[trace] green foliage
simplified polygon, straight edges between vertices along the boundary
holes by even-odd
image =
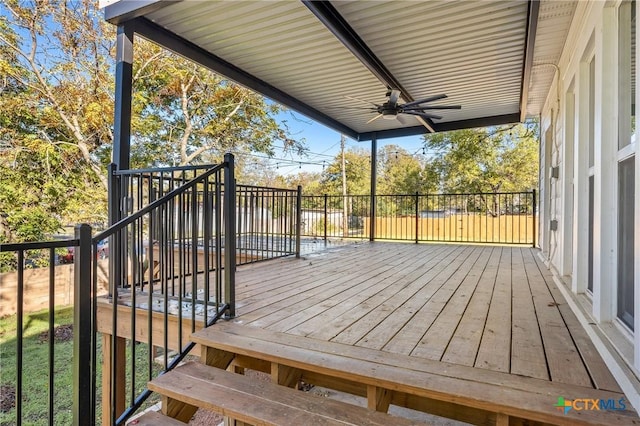
[[[349,149],[345,151],[345,165],[347,185],[347,194],[360,195],[365,195],[370,193],[370,155],[368,151],[363,149]],[[340,153],[335,158],[333,162],[328,165],[322,175],[322,187],[325,193],[332,195],[342,195],[342,171],[341,166],[342,162]]]
[[[436,153],[427,165],[427,175],[437,179],[438,188],[443,192],[490,192],[527,191],[536,187],[538,175],[538,123],[533,120],[523,124],[477,129],[468,129],[450,132],[425,135],[424,140],[425,148]]]
[[[107,167],[111,160],[111,148],[113,143],[115,26],[105,22],[96,0],[65,1],[61,0],[37,1],[6,0],[0,4],[0,179],[0,241],[16,242],[46,239],[66,224],[106,222]],[[137,37],[134,44],[134,77],[131,160],[131,168],[198,163],[218,163],[225,151],[241,152],[254,151],[271,154],[274,142],[296,150],[303,150],[303,143],[290,138],[286,124],[280,126],[273,117],[281,108],[260,96]],[[2,255],[0,263],[9,261]]]
[[[48,425],[48,419],[48,361],[49,350],[48,339],[48,324],[49,310],[25,314],[22,328],[24,337],[22,378],[24,398],[22,423],[32,425]],[[73,362],[73,341],[56,340],[54,347],[54,424],[66,425],[72,424],[73,386],[72,368]],[[16,315],[0,318],[0,384],[15,386],[17,377],[16,348],[17,324]],[[135,345],[136,369],[136,394],[140,394],[147,386],[149,362],[148,345],[141,343]],[[97,339],[97,396],[96,423],[100,424],[101,408],[102,348],[100,334]],[[55,327],[73,325],[73,307],[57,307],[55,313]],[[15,408],[5,413],[0,412],[0,426],[16,425]],[[126,350],[126,366],[131,365],[132,347],[129,340]],[[153,394],[144,405],[143,409],[158,402],[159,397]],[[154,377],[161,371],[161,365],[155,363],[151,366]],[[127,394],[130,394],[131,380],[127,380]]]
[[[413,155],[401,147],[394,145],[386,145],[378,154],[378,176],[377,192],[380,194],[414,194],[417,192],[423,194],[434,192],[437,188],[434,181],[429,179],[430,175],[426,173],[424,168],[425,160],[424,156]]]
[[[280,142],[286,149],[303,150],[302,142],[290,138],[286,123],[280,124],[273,117],[283,109],[278,104],[269,103],[262,97],[170,52],[163,51],[157,46],[143,40],[137,40],[135,46],[134,80],[132,166],[160,166],[195,163],[218,163],[225,152],[259,152],[272,156],[274,142]]]
[[[279,184],[275,186],[286,188],[297,188],[297,186],[302,186],[303,195],[321,195],[325,193],[325,188],[322,183],[323,175],[319,173],[301,172],[296,174],[284,176],[279,176],[276,182]]]

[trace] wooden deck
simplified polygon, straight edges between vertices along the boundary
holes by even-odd
[[[189,321],[183,327],[183,343],[192,340],[201,346],[203,362],[213,367],[236,369],[250,368],[270,373],[276,383],[294,386],[297,379],[366,397],[369,408],[385,412],[390,403],[476,424],[516,425],[563,424],[640,424],[640,420],[555,284],[550,273],[537,257],[537,250],[523,247],[375,242],[352,244],[297,258],[285,258],[238,267],[236,278],[236,317],[192,334]],[[111,303],[105,300],[98,307],[98,330],[109,335]],[[557,406],[560,398],[578,403],[567,413]],[[169,342],[177,341],[177,327],[170,315]],[[139,325],[148,322],[146,307],[136,310]],[[117,336],[130,339],[133,330],[124,323]],[[161,342],[165,332],[153,325],[153,342]],[[147,336],[136,327],[136,338],[144,342]],[[154,312],[154,323],[162,324],[162,313]],[[130,308],[124,305],[117,306],[125,317]],[[598,399],[606,402],[602,409],[593,408]]]
[[[285,259],[241,267],[237,274],[237,316],[234,323],[311,339],[364,348],[406,356],[429,363],[440,362],[444,370],[453,365],[469,367],[489,378],[490,383],[523,381],[521,389],[526,389],[528,383],[545,383],[550,413],[560,396],[569,400],[583,398],[600,390],[608,397],[625,398],[623,393],[554,283],[551,274],[539,260],[535,249],[518,247],[377,243],[366,243],[342,247],[300,259]]]
[[[427,245],[375,243],[355,245],[308,257],[303,260],[288,259],[239,268],[237,279],[237,323],[318,339],[529,377],[599,389],[620,392],[620,389],[556,287],[549,273],[531,248],[446,245]]]

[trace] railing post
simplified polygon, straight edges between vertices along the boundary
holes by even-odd
[[[120,220],[120,187],[116,173],[117,167],[116,163],[111,163],[108,168],[108,215],[109,227]],[[113,287],[116,281],[116,277],[120,277],[121,269],[121,247],[116,239],[115,235],[110,235],[109,239],[110,255],[108,261],[109,274],[108,275],[109,296],[113,295]]]
[[[327,204],[328,206],[328,195],[324,193],[324,214],[323,218],[324,223],[323,230],[323,238],[325,242],[327,241],[328,217]]]
[[[301,244],[301,239],[302,223],[301,225],[302,217],[302,186],[298,185],[297,189],[296,212],[296,258],[300,258]]]
[[[236,259],[236,193],[234,169],[234,155],[228,152],[224,157],[226,165],[224,175],[224,217],[225,239],[225,302],[229,307],[225,318],[231,318],[235,317],[235,281]]]
[[[416,190],[415,197],[415,243],[418,244],[419,242],[419,192],[417,191]]]
[[[369,233],[370,231],[369,241],[372,242],[375,240],[376,228],[376,191],[377,169],[377,136],[374,132],[371,142],[371,169],[370,192],[370,214]]]
[[[534,188],[532,191],[532,214],[533,222],[532,245],[535,249],[536,245],[536,228],[537,230],[536,223],[536,191]]]
[[[88,424],[94,424],[94,413],[95,401],[91,401],[92,391],[92,350],[91,345],[94,328],[92,310],[93,309],[91,272],[92,266],[91,227],[85,224],[75,226],[75,238],[80,242],[74,253],[74,322],[73,345],[73,425]]]

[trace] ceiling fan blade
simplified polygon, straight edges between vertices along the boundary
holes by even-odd
[[[460,110],[462,107],[459,105],[443,105],[441,106],[415,106],[407,108],[406,107],[402,107],[403,112],[404,111],[412,111],[433,110]]]
[[[393,88],[390,92],[389,97],[389,103],[393,105],[396,105],[398,101],[400,94],[400,90],[394,89]]]
[[[379,110],[377,108],[369,107],[365,107],[351,106],[343,107],[336,106],[332,107],[328,107],[325,109],[334,110],[349,110],[366,111],[375,112]]]
[[[424,113],[417,111],[404,111],[403,113],[405,114],[412,115],[424,118],[433,119],[442,119],[442,116],[440,116],[433,114],[428,113]]]
[[[415,116],[416,120],[420,123],[431,133],[435,133],[435,129],[430,125],[430,121],[420,116]]]
[[[368,123],[365,124],[368,124],[372,122],[381,117],[382,117],[382,114],[379,114],[377,115],[373,118],[366,122]]]
[[[402,106],[404,107],[409,107],[417,105],[424,103],[432,102],[438,100],[447,98],[447,94],[443,94],[439,95],[435,95],[431,97],[413,101],[407,103]]]
[[[363,103],[365,103],[369,105],[372,105],[376,107],[380,106],[372,102],[361,99],[354,97],[345,95],[344,97],[347,99],[353,100],[356,101]]]

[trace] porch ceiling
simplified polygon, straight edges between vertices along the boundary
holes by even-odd
[[[122,0],[105,7],[105,19],[118,24],[130,23],[136,33],[194,60],[221,74],[340,132],[359,140],[393,137],[426,133],[426,127],[413,117],[407,115],[404,122],[380,119],[367,123],[375,114],[352,108],[367,106],[344,97],[350,96],[381,105],[388,87],[401,90],[401,100],[409,101],[444,93],[449,97],[433,104],[459,104],[463,109],[435,111],[444,118],[426,123],[435,131],[440,131],[514,122],[539,113],[555,72],[552,66],[533,66],[538,63],[557,62],[563,46],[576,2],[551,0],[455,1],[436,0],[415,2],[395,1],[342,1],[338,2],[254,1],[179,2]]]

